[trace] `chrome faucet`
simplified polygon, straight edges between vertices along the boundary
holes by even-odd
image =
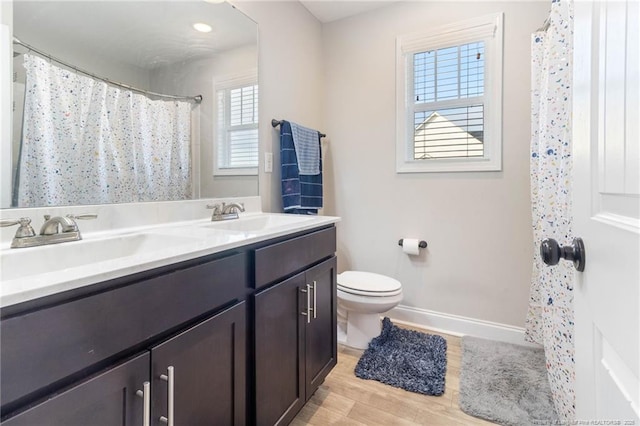
[[[245,211],[243,203],[234,203],[226,204],[224,201],[222,204],[206,205],[207,209],[213,209],[211,220],[214,221],[218,221],[234,219],[238,219],[239,217],[238,213]]]
[[[40,230],[40,235],[52,235],[64,233],[78,232],[78,228],[75,220],[70,217],[61,217],[63,216],[52,217],[48,215],[45,215],[45,221]]]
[[[245,211],[243,202],[239,204],[237,203],[233,203],[227,204],[223,203],[222,208],[222,214],[233,214],[235,213],[237,219],[238,215],[238,212],[243,212]]]
[[[81,240],[82,238],[76,222],[77,219],[94,219],[98,216],[94,214],[76,215],[70,215],[64,217],[60,216],[53,217],[45,215],[45,221],[40,230],[39,235],[36,235],[30,224],[32,219],[26,218],[22,218],[18,220],[6,220],[0,222],[0,226],[5,226],[20,225],[12,241],[11,248],[23,248]]]

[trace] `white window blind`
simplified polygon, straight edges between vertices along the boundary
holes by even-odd
[[[413,54],[413,91],[414,159],[481,157],[484,155],[483,143],[484,137],[484,42],[476,42]]]
[[[430,32],[399,37],[397,43],[397,82],[398,112],[397,172],[501,170],[501,142],[502,14],[474,19],[431,30]]]
[[[246,84],[238,86],[224,88],[217,91],[217,130],[216,174],[257,174],[258,160],[258,84]]]

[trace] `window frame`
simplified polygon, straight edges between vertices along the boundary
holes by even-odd
[[[257,146],[258,152],[258,165],[255,167],[239,167],[219,168],[217,159],[220,153],[219,142],[218,137],[219,133],[218,116],[218,92],[222,90],[228,90],[251,85],[258,85],[258,75],[257,70],[251,70],[246,72],[215,78],[213,84],[213,141],[213,176],[254,176],[259,174],[260,147],[259,140],[259,119],[256,127],[258,134]],[[259,101],[260,97],[258,94],[258,116],[260,110]],[[230,141],[224,140],[226,144]]]
[[[428,31],[396,37],[396,173],[496,171],[502,171],[502,87],[503,65],[503,13],[497,13],[434,28]],[[427,110],[437,110],[451,107],[472,105],[481,99],[484,107],[484,122],[483,157],[414,159],[414,111],[414,75],[413,54],[421,52],[462,45],[482,41],[485,49],[484,76],[484,94],[480,97],[438,101],[422,104],[431,106]]]

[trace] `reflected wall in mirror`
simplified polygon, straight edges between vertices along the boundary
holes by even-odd
[[[228,3],[215,4],[203,1],[143,2],[121,2],[13,1],[13,109],[11,159],[3,159],[2,167],[12,167],[11,204],[0,207],[27,207],[169,200],[258,195],[258,139],[257,24]],[[207,24],[198,31],[193,24]]]

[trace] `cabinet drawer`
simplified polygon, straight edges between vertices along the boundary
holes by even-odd
[[[336,248],[336,235],[335,226],[292,239],[255,250],[255,288],[257,289],[305,268],[313,263],[334,255]]]
[[[62,380],[77,373],[84,374],[109,358],[151,341],[173,329],[234,300],[244,299],[248,286],[247,253],[241,253],[133,283],[125,286],[4,320],[0,324],[1,341],[0,366],[2,372],[0,390],[2,394],[3,414],[25,401],[20,399],[29,395],[36,396],[52,385],[64,384]]]

